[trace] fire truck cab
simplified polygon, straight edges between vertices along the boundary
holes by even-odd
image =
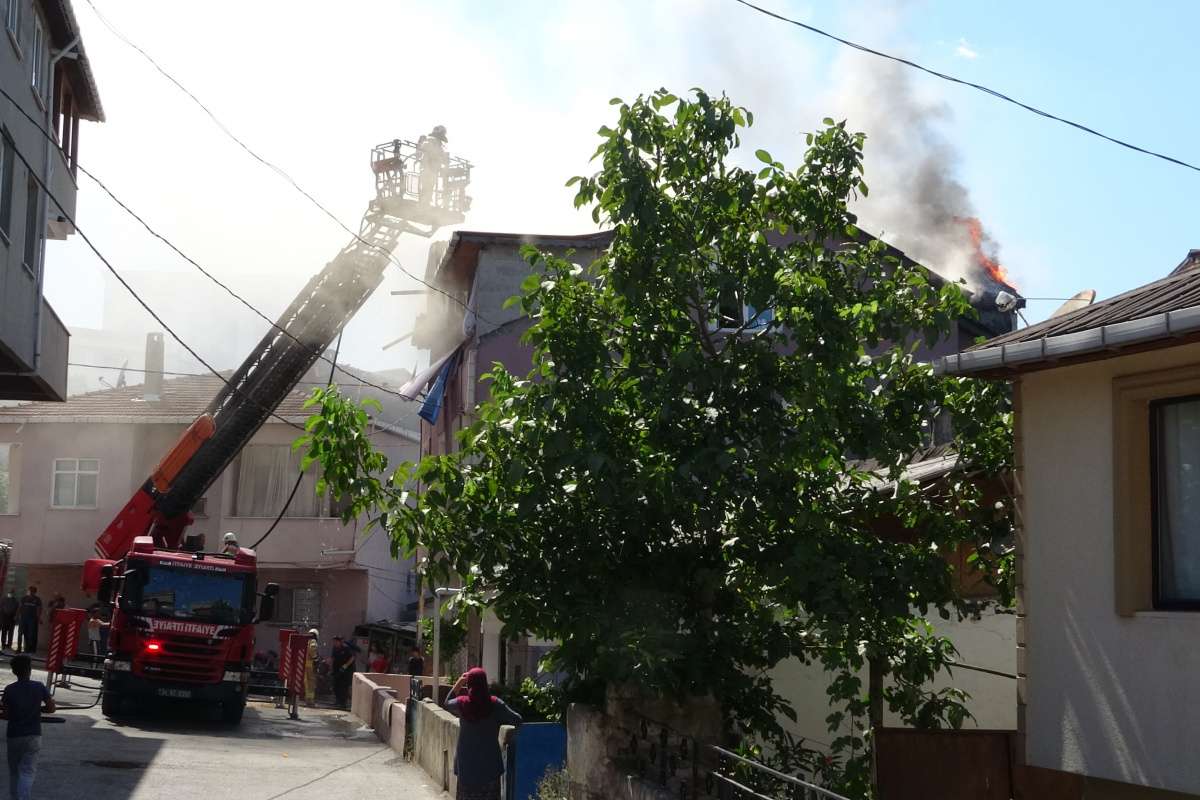
[[[137,537],[128,555],[120,560],[92,559],[85,563],[84,589],[91,587],[101,602],[112,607],[108,657],[103,661],[103,713],[116,715],[126,703],[152,698],[167,698],[219,704],[224,721],[238,723],[244,711],[254,647],[254,624],[272,618],[278,586],[268,583],[261,595],[256,588],[256,553],[243,547],[234,555],[168,550],[156,547],[150,536]]]

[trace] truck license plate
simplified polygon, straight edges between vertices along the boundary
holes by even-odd
[[[161,688],[157,689],[157,696],[175,698],[189,699],[193,696],[191,690],[186,689],[165,688]]]

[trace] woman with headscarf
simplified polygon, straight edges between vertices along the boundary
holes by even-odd
[[[501,800],[501,779],[504,769],[499,742],[499,732],[502,725],[520,725],[521,717],[498,698],[490,694],[487,673],[481,668],[473,668],[459,678],[448,693],[445,708],[461,719],[453,772],[458,778],[456,800]]]

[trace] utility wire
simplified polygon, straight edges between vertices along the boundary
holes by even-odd
[[[164,243],[174,252],[198,270],[211,281],[216,284],[262,319],[298,344],[309,347],[290,332],[271,319],[197,262],[183,252],[171,241],[152,227],[149,223],[126,204],[100,179],[76,161],[74,166],[95,183],[124,211],[143,226],[149,233]],[[1,86],[0,95],[9,101],[13,108],[28,120],[50,145],[58,147],[58,143],[51,133],[44,128],[42,122],[31,115]],[[330,361],[322,352],[317,357],[330,364],[343,373],[371,387],[406,400],[418,399],[374,383]],[[372,244],[374,248],[384,253],[384,249]],[[63,207],[55,200],[61,211]],[[355,237],[362,241],[361,237]]]
[[[276,528],[286,513],[298,491],[307,470],[300,468],[296,480],[284,504],[266,532],[252,545],[250,549],[256,549]],[[339,332],[336,342],[334,356],[332,363],[336,364],[342,341],[342,333]],[[336,370],[331,368],[327,385],[332,386]]]
[[[399,427],[401,422],[405,421],[417,415],[419,411],[412,411],[393,420],[389,420],[372,417],[372,426],[376,429],[368,435],[381,431],[387,431],[392,427]],[[144,373],[152,372],[151,370],[130,368],[125,366],[105,365],[75,362],[68,362],[68,366],[96,369]],[[211,378],[211,373],[184,372],[152,370],[156,373],[160,373],[165,376],[182,377]],[[331,386],[326,382],[314,381],[299,381],[297,385]],[[340,383],[335,385],[353,388],[359,387],[359,384],[351,383]],[[339,366],[339,371],[345,371]]]
[[[73,228],[96,256],[130,294],[170,336],[174,339],[194,358],[233,391],[259,407],[281,422],[304,432],[303,427],[287,420],[277,414],[269,407],[234,386],[202,357],[168,325],[130,285],[66,211],[64,206],[52,192],[46,182],[11,139],[4,143],[17,157],[38,186],[58,208],[63,217]],[[6,97],[13,105],[17,105],[7,93],[0,89],[0,94]]]
[[[143,57],[157,71],[201,109],[224,134],[255,160],[270,169],[287,182],[332,221],[361,243],[384,254],[401,272],[431,290],[443,295],[469,311],[467,304],[451,293],[429,283],[407,269],[389,252],[364,238],[344,223],[337,216],[305,189],[287,172],[258,153],[236,135],[194,94],[164,68],[142,48],[126,36],[105,17],[91,0],[86,1],[105,27],[116,37]],[[478,317],[483,321],[493,324],[488,320]]]
[[[113,193],[107,185],[92,173],[77,163],[76,167],[108,195],[118,206],[139,223],[153,236],[158,239],[179,256],[197,269],[206,277],[255,314],[298,344],[309,347],[289,331],[270,318],[196,261],[182,251],[171,241],[155,229],[142,217]],[[416,399],[397,391],[387,389],[330,361],[323,353],[318,357],[329,364],[335,369],[363,383],[386,393],[408,400]],[[384,248],[377,248],[382,252]]]
[[[174,377],[197,377],[208,378],[212,376],[208,373],[141,369],[124,366],[109,365],[75,362],[68,362],[68,366],[140,373],[147,373],[151,372]],[[351,387],[363,385],[378,389],[380,387],[370,383],[337,382],[333,385]],[[302,380],[297,382],[297,385],[327,386],[332,384],[321,381],[308,381]],[[337,371],[357,378],[339,364]],[[414,401],[418,399],[400,395],[407,401]],[[392,390],[389,394],[397,394]],[[385,387],[382,391],[388,391]]]
[[[994,89],[937,71],[907,59],[885,53],[840,37],[827,31],[771,11],[746,0],[733,1],[774,19],[791,24],[854,49],[910,67],[946,81],[969,87],[1043,117],[1055,121],[1122,147],[1198,172],[1200,167],[1177,158],[1139,146],[1103,133],[1090,127],[1053,114],[1013,98]]]

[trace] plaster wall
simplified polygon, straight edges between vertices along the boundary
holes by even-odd
[[[1017,422],[1024,445],[1024,602],[1026,614],[1026,759],[1030,765],[1158,788],[1200,793],[1200,761],[1194,757],[1195,742],[1200,739],[1200,685],[1194,678],[1200,671],[1200,614],[1192,612],[1142,612],[1126,618],[1116,614],[1114,566],[1114,452],[1113,379],[1121,376],[1200,363],[1200,345],[1193,344],[1023,375],[1022,411]]]

